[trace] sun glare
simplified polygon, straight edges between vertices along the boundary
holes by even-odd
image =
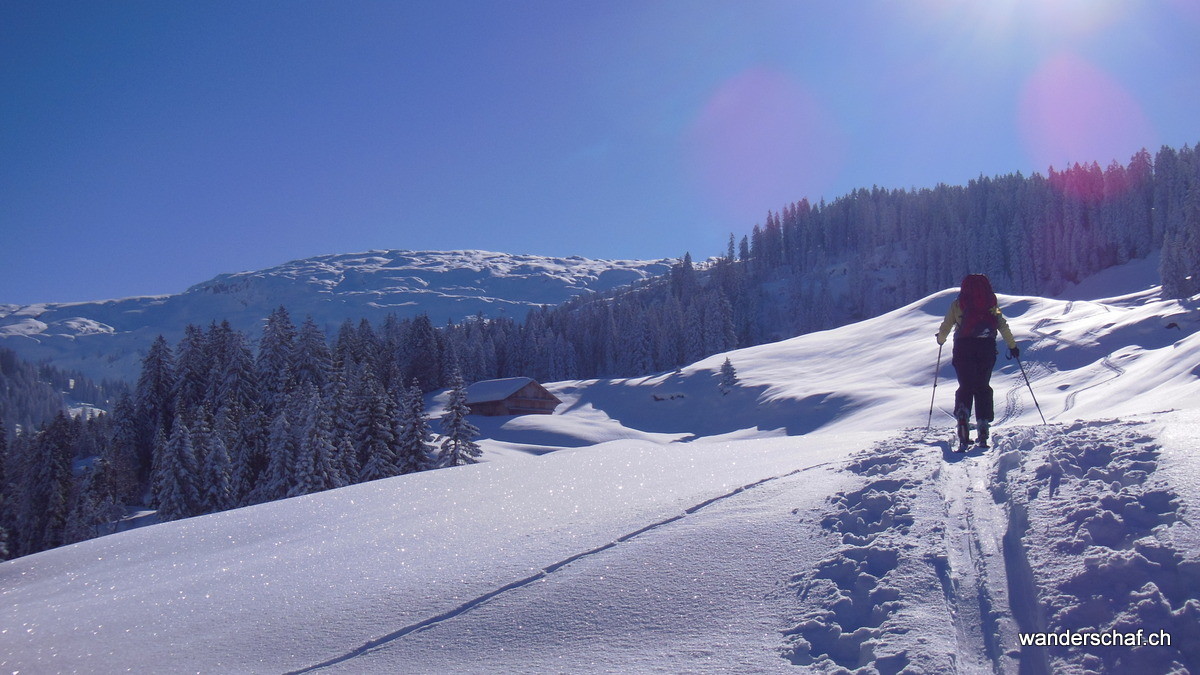
[[[976,2],[972,0],[927,0],[910,6],[918,21],[931,23],[943,30],[969,35],[975,44],[987,44],[996,48],[1011,49],[1022,43],[1029,43],[1045,49],[1057,49],[1069,43],[1089,38],[1119,22],[1129,6],[1119,0],[992,0],[988,2]]]

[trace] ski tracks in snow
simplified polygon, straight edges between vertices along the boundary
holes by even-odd
[[[1041,340],[1081,351],[1089,348],[1085,341],[1092,339],[1102,329],[1097,326],[1084,333],[1082,337],[1084,342],[1060,337],[1057,332],[1051,333],[1043,329],[1056,320],[1048,317],[1039,320],[1029,331]],[[1110,355],[1106,355],[1099,362],[1102,367],[1111,372],[1113,376],[1105,380],[1088,385],[1071,392],[1066,396],[1061,414],[1069,411],[1075,406],[1078,395],[1083,392],[1109,383],[1125,374],[1125,370],[1114,362]],[[1031,380],[1036,380],[1041,375],[1042,363],[1026,363]],[[1015,397],[1023,384],[1022,382],[1008,392],[1009,411],[1013,410],[1014,403],[1018,400]],[[1067,316],[1073,311],[1075,303],[1069,301],[1062,315]],[[1106,305],[1100,305],[1106,313],[1112,310]],[[1010,417],[1007,411],[1004,421]]]
[[[1046,672],[1045,668],[1019,672],[1022,655],[1007,646],[1016,644],[1023,619],[1021,610],[1036,593],[1018,574],[1015,583],[1011,569],[1020,564],[1019,548],[1005,542],[1020,541],[1020,532],[1013,532],[997,478],[1003,483],[1003,439],[996,449],[954,453],[948,440],[930,444],[920,431],[910,431],[901,437],[883,442],[847,465],[846,470],[864,477],[862,487],[832,496],[822,525],[835,541],[834,553],[812,570],[795,575],[792,582],[805,608],[788,634],[785,655],[796,665],[827,672],[868,668],[885,675],[909,668],[916,672],[993,673]]]
[[[1097,420],[1081,424],[1007,428],[989,451],[976,448],[965,454],[952,452],[948,441],[929,442],[919,430],[879,444],[846,465],[845,470],[862,476],[861,486],[831,496],[822,526],[833,541],[833,553],[814,570],[798,573],[792,582],[803,607],[787,637],[786,658],[819,672],[930,672],[1038,674],[1056,672],[1200,672],[1200,562],[1174,546],[1171,531],[1178,521],[1176,492],[1154,477],[1158,451],[1144,424]],[[1020,634],[1141,630],[1171,633],[1174,647],[1064,648],[1021,644]]]
[[[548,578],[574,563],[603,553],[646,534],[742,494],[771,483],[782,483],[788,479],[813,470],[829,466],[830,461],[803,467],[784,474],[767,477],[738,487],[685,508],[682,512],[656,521],[631,531],[599,546],[583,551],[548,565],[526,577],[501,586],[467,601],[451,609],[370,640],[341,654],[314,665],[290,671],[288,675],[316,672],[334,667],[393,645],[406,636],[430,629],[480,608],[499,597]]]
[[[837,493],[797,511],[801,531],[817,535],[810,557],[798,556],[792,569],[766,569],[788,587],[781,610],[792,617],[780,635],[778,654],[787,662],[814,672],[858,671],[894,675],[902,671],[1011,674],[1150,668],[1156,672],[1200,668],[1200,563],[1174,547],[1169,529],[1177,524],[1177,494],[1155,477],[1157,449],[1143,424],[1104,421],[1063,425],[1006,428],[990,448],[955,454],[946,440],[930,442],[920,430],[911,430],[840,462],[819,464],[743,485],[560,561],[429,618],[398,629],[296,673],[340,666],[398,644],[406,637],[468,615],[486,623],[488,614],[470,614],[497,599],[540,581],[571,580],[559,573],[589,559],[605,570],[620,563],[625,542],[656,544],[648,533],[689,535],[672,524],[704,523],[688,517],[708,509],[749,508],[763,500],[795,499],[790,490],[811,485],[798,475],[824,466],[840,475]],[[1021,646],[1020,634],[1071,631],[1135,630],[1139,628],[1172,632],[1175,648],[1091,649]]]

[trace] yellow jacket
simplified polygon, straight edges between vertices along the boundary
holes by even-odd
[[[950,332],[957,326],[961,324],[963,313],[958,300],[954,299],[943,321],[937,334],[937,343],[940,345],[944,344]],[[1009,348],[1015,348],[1016,344],[1006,320],[998,306],[991,309],[997,319],[997,328]]]

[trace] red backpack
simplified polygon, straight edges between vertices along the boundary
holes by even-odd
[[[963,279],[958,300],[963,316],[959,332],[962,337],[994,338],[999,327],[995,309],[999,303],[986,274],[970,274]]]

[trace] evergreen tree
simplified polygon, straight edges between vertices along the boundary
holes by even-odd
[[[232,496],[232,505],[244,506],[254,503],[256,487],[267,463],[264,448],[268,434],[264,426],[264,419],[260,411],[248,412],[239,404],[235,404],[222,410],[216,426],[230,459],[230,485]]]
[[[72,421],[61,411],[37,436],[31,445],[33,450],[29,490],[32,498],[25,504],[28,509],[21,520],[25,544],[22,548],[22,555],[56,547],[63,544],[70,506],[70,498],[73,485],[72,462]]]
[[[727,395],[732,391],[733,387],[737,385],[738,381],[736,370],[731,362],[730,358],[727,357],[723,363],[720,372],[720,379],[719,388],[723,395]]]
[[[9,556],[8,541],[9,537],[8,526],[11,521],[8,502],[8,497],[12,492],[7,477],[9,461],[9,447],[7,435],[3,418],[0,418],[0,561],[8,560]]]
[[[337,448],[337,456],[341,463],[341,470],[344,477],[346,485],[356,484],[361,481],[361,469],[358,462],[357,450],[355,448],[351,436],[348,434],[342,436]]]
[[[335,448],[332,441],[331,425],[319,392],[314,384],[310,382],[304,385],[302,411],[299,418],[301,422],[296,447],[295,479],[289,491],[289,496],[305,495],[341,486],[340,471],[334,462]]]
[[[140,376],[135,389],[134,402],[137,423],[139,427],[137,452],[138,464],[142,471],[140,477],[141,481],[149,481],[157,435],[170,436],[172,421],[175,417],[174,403],[175,395],[175,366],[172,351],[163,336],[159,335],[153,343],[143,362]]]
[[[198,468],[191,432],[178,414],[172,427],[172,432],[161,452],[158,468],[157,493],[159,505],[158,514],[160,521],[170,521],[198,515],[200,511],[200,502],[197,482]]]
[[[405,380],[416,379],[423,392],[433,391],[441,385],[442,356],[440,352],[436,331],[428,315],[423,314],[413,319],[407,340],[407,351],[411,359]],[[397,391],[403,388],[403,381],[390,383]]]
[[[119,399],[111,414],[111,434],[103,458],[108,467],[115,496],[120,503],[133,503],[139,501],[138,490],[138,477],[142,470],[138,463],[137,451],[138,443],[138,424],[132,399],[127,394]]]
[[[335,466],[338,486],[348,485],[357,482],[359,468],[352,441],[350,447],[353,458],[345,457],[342,441],[348,438],[352,439],[356,423],[356,414],[353,397],[347,380],[351,375],[344,368],[355,368],[351,363],[342,368],[335,368],[331,376],[327,401],[330,440],[334,443],[333,461]],[[360,376],[367,371],[359,370]]]
[[[296,341],[292,366],[294,377],[294,386],[302,387],[311,383],[319,391],[324,391],[327,386],[332,369],[332,356],[323,333],[310,315],[302,325]]]
[[[210,342],[214,360],[213,369],[206,405],[214,416],[220,416],[224,410],[233,406],[239,406],[243,414],[236,419],[241,419],[259,408],[259,385],[254,358],[245,335],[232,329],[226,321],[216,328]]]
[[[373,383],[368,382],[360,396],[360,407],[355,432],[360,469],[360,480],[368,481],[395,476],[399,474],[398,460],[396,452],[396,434],[390,397],[377,389]]]
[[[206,444],[202,452],[203,460],[201,471],[202,480],[201,509],[202,513],[215,513],[232,508],[235,504],[232,480],[232,462],[225,440],[232,432],[227,428],[219,428],[207,435]],[[220,418],[227,427],[230,419],[227,415]]]
[[[260,503],[273,501],[287,497],[296,483],[295,471],[297,454],[296,442],[288,409],[283,409],[278,412],[270,428],[266,449],[267,461],[265,470],[251,497],[252,501]]]
[[[435,448],[432,442],[433,436],[425,416],[424,400],[418,384],[414,379],[412,386],[407,389],[401,402],[399,416],[399,436],[397,440],[398,456],[398,469],[401,474],[412,473],[430,468],[435,452]]]
[[[208,338],[200,327],[188,323],[184,336],[176,346],[175,355],[176,366],[173,393],[174,410],[180,412],[189,422],[197,408],[204,404],[209,388],[210,372],[212,368],[213,356],[209,348]]]
[[[275,419],[286,404],[285,398],[295,381],[295,375],[293,371],[293,355],[296,337],[296,330],[285,308],[281,306],[270,315],[265,323],[256,362],[257,378],[260,384],[260,401],[269,419]]]
[[[451,388],[446,411],[442,418],[443,433],[439,458],[439,466],[449,467],[477,463],[482,453],[480,447],[472,440],[478,436],[479,430],[467,419],[470,412],[467,402],[466,388],[460,374],[455,373],[451,383]]]
[[[115,530],[115,521],[121,517],[123,510],[113,500],[111,493],[106,487],[108,479],[105,475],[107,470],[103,461],[99,459],[93,466],[85,469],[78,480],[72,507],[68,519],[63,543],[68,544],[88,540]]]

